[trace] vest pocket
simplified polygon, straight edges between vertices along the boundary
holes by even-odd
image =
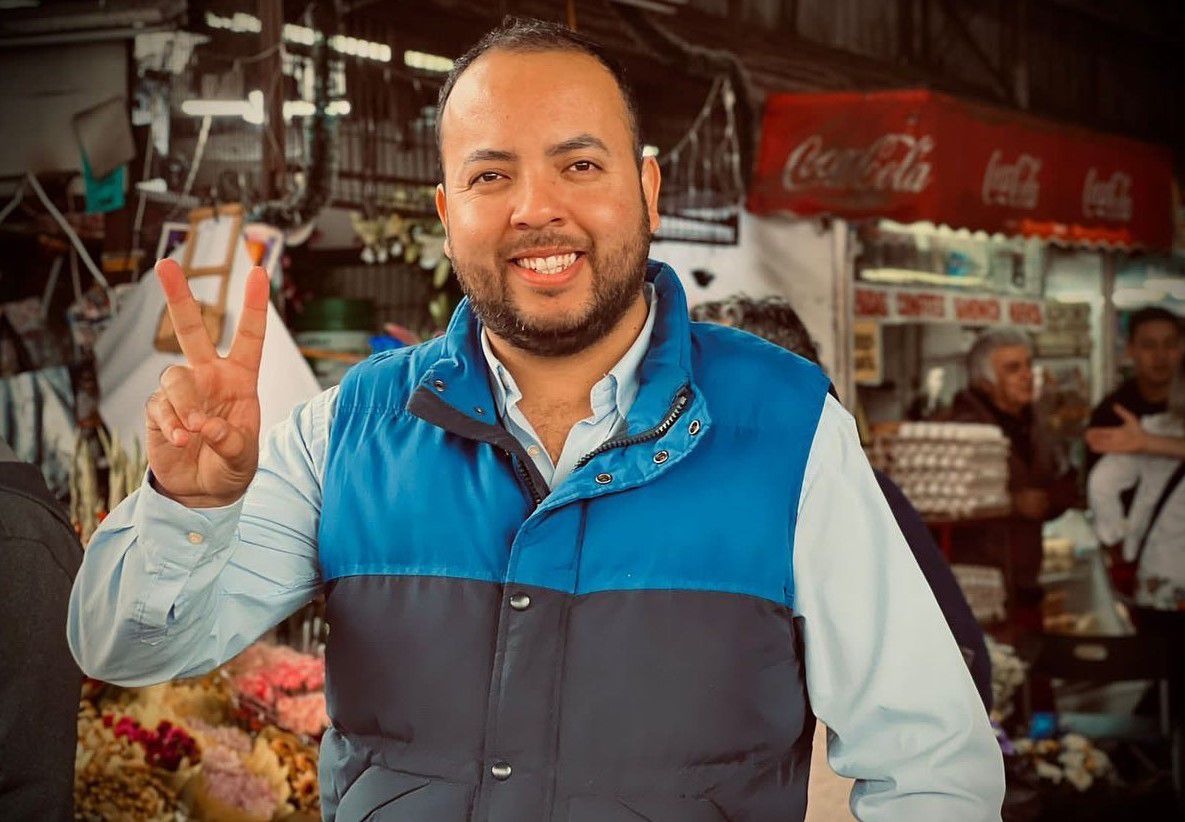
[[[463,822],[469,815],[471,792],[467,786],[371,765],[342,795],[335,818],[337,822],[451,822]]]
[[[625,799],[601,797],[573,797],[569,802],[567,822],[729,822],[715,803],[707,799],[685,798],[661,798]]]

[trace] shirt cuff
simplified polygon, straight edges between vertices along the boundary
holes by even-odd
[[[243,499],[222,507],[198,509],[189,508],[157,491],[152,484],[152,476],[149,470],[140,489],[133,518],[135,533],[144,552],[145,570],[152,581],[139,604],[138,620],[144,628],[157,629],[167,627],[169,613],[194,569],[229,550],[239,522]]]

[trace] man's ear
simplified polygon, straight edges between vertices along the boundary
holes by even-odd
[[[655,158],[651,156],[643,157],[641,169],[641,182],[644,200],[646,207],[651,234],[657,233],[661,223],[658,206],[661,183],[661,171]]]
[[[443,245],[443,253],[451,260],[452,256],[448,223],[447,200],[443,183],[437,184],[435,195],[435,204],[438,215],[445,232],[445,239]]]

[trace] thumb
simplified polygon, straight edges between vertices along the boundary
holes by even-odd
[[[248,450],[250,444],[242,430],[219,417],[208,417],[201,427],[200,432],[204,440],[216,454],[229,463],[238,463]]]

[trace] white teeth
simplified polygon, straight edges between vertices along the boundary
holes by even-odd
[[[522,258],[515,260],[517,265],[539,273],[554,275],[561,273],[575,262],[578,256],[575,252],[566,254],[544,257]]]

